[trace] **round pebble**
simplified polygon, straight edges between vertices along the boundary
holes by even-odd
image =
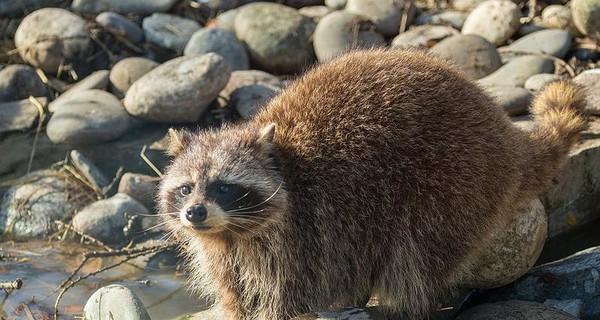
[[[309,7],[304,7],[299,9],[299,13],[309,18],[315,22],[316,23],[317,23],[325,16],[333,11],[332,9],[326,6],[307,6]]]
[[[468,34],[479,35],[495,45],[500,45],[505,43],[519,28],[520,24],[521,12],[515,3],[509,0],[490,0],[482,3],[473,10],[465,20],[462,30],[462,34]]]
[[[471,79],[478,79],[487,76],[502,66],[501,58],[496,49],[493,45],[481,37],[473,35],[464,35],[460,34],[446,38],[432,48],[430,52],[437,56],[448,60],[461,69],[466,76]]]
[[[121,193],[127,194],[142,204],[147,208],[153,209],[155,206],[155,200],[158,189],[156,189],[161,178],[137,173],[126,172],[121,178],[118,187],[118,192]]]
[[[520,26],[518,31],[517,32],[518,37],[522,37],[527,35],[538,31],[547,29],[547,27],[540,21],[536,22],[533,22],[529,24],[525,24]]]
[[[416,19],[415,23],[418,25],[449,25],[458,30],[462,29],[464,23],[468,15],[467,13],[458,11],[445,11],[443,12],[436,12],[432,13],[426,12],[422,14]]]
[[[232,106],[244,119],[249,119],[255,115],[277,92],[277,91],[267,86],[259,85],[250,85],[238,88],[231,93],[228,105]]]
[[[235,31],[237,36],[245,45],[253,61],[266,70],[275,73],[298,73],[314,61],[314,54],[311,42],[311,38],[315,28],[314,22],[310,19],[301,15],[297,10],[280,4],[259,2],[246,5],[239,8],[235,23]]]
[[[219,92],[226,85],[231,73],[230,67],[221,56],[213,53],[202,55],[194,55],[179,57],[166,62],[147,73],[133,83],[127,92],[124,101],[125,108],[131,115],[148,121],[166,123],[191,123],[196,122],[209,104],[217,97]]]
[[[120,98],[124,97],[127,91],[135,81],[159,65],[157,62],[149,59],[138,57],[133,57],[129,58],[126,58],[115,64],[111,70],[109,75],[111,92]]]
[[[539,53],[548,54],[562,59],[567,53],[572,43],[572,36],[568,31],[557,29],[547,29],[531,33],[515,41],[508,46],[498,49],[503,52],[534,53]]]
[[[426,25],[422,25],[414,27],[407,31],[400,34],[393,39],[391,43],[391,48],[394,49],[421,48],[429,48],[448,37],[459,34],[457,30],[451,27],[446,26]]]
[[[73,0],[71,7],[74,11],[87,14],[98,14],[105,11],[113,11],[121,13],[144,15],[148,15],[157,12],[164,12],[169,10],[178,0],[126,0],[128,1],[120,0]]]
[[[0,103],[11,101],[15,101],[28,98],[30,96],[41,97],[46,95],[46,87],[34,69],[26,65],[15,64],[13,65],[9,65],[0,71]]]
[[[382,35],[390,37],[398,34],[403,13],[403,9],[405,6],[405,1],[391,1],[369,0],[348,0],[346,5],[345,10],[352,13],[366,17],[374,23],[377,29]],[[412,11],[406,14],[413,15],[408,19],[414,18],[415,10],[411,5]]]
[[[600,40],[600,0],[573,0],[571,3],[571,9],[573,21],[574,24],[581,33],[590,37],[596,40]]]
[[[573,77],[573,81],[583,86],[586,90],[588,95],[587,98],[588,105],[586,110],[591,114],[596,115],[600,115],[600,69],[590,69],[581,73],[574,78]]]
[[[56,112],[56,107],[60,105],[64,101],[68,100],[72,95],[81,91],[92,89],[98,89],[105,90],[107,87],[109,79],[109,70],[98,70],[89,75],[72,86],[67,90],[58,96],[49,106],[49,112]]]
[[[334,11],[321,19],[317,25],[314,36],[314,50],[319,61],[324,62],[351,50],[361,48],[372,48],[385,46],[385,40],[383,36],[373,30],[373,24],[366,18],[344,11]]]
[[[109,31],[118,35],[124,36],[128,39],[134,43],[138,44],[142,42],[143,38],[143,31],[139,25],[123,16],[113,12],[104,12],[95,17],[96,22],[102,26]]]
[[[143,19],[142,25],[144,34],[147,40],[161,47],[176,51],[181,51],[187,42],[194,33],[201,28],[199,23],[190,19],[180,17],[176,15],[161,13],[156,13]]]
[[[347,3],[347,0],[325,0],[324,2],[326,6],[332,9],[337,10],[341,10],[345,8]]]
[[[89,56],[92,47],[90,38],[86,30],[86,21],[75,14],[61,8],[42,8],[28,15],[22,20],[15,34],[14,40],[21,56],[28,63],[49,73],[56,73],[61,65],[84,61]]]
[[[276,91],[283,87],[282,82],[276,77],[270,74],[263,71],[257,70],[241,70],[232,72],[231,76],[227,84],[221,91],[218,95],[228,99],[232,92],[239,88],[246,86],[259,85],[264,86]]]
[[[560,5],[550,5],[543,9],[541,15],[543,24],[549,28],[555,28],[559,29],[568,30],[572,24],[572,18],[571,11],[568,7]]]
[[[234,33],[226,30],[215,28],[204,28],[194,33],[185,47],[184,51],[184,55],[199,54],[204,54],[212,52],[221,55],[230,66],[232,70],[244,70],[249,68],[249,60],[248,55],[244,46],[236,37]]]
[[[83,312],[85,319],[92,320],[103,320],[107,319],[122,320],[150,320],[151,318],[139,297],[132,291],[126,287],[113,284],[101,288],[94,292],[85,304]]]
[[[73,145],[83,145],[99,143],[115,139],[123,135],[130,128],[130,118],[121,105],[120,101],[113,95],[105,91],[94,89],[77,92],[67,99],[63,100],[60,105],[55,105],[55,112],[48,122],[46,132],[51,141],[55,143],[61,143]]]
[[[511,116],[515,116],[527,114],[528,108],[533,97],[533,95],[527,90],[521,87],[508,86],[504,86],[493,86],[485,87],[491,96],[495,97],[498,104]]]
[[[527,55],[514,58],[493,73],[479,80],[478,83],[485,86],[512,86],[523,87],[526,80],[533,75],[541,73],[552,73],[554,70],[554,64],[552,59],[542,57],[533,55]]]
[[[239,11],[238,9],[233,9],[221,13],[216,16],[215,19],[209,21],[207,26],[214,27],[230,31],[235,33],[235,20]]]
[[[537,91],[541,90],[544,86],[550,82],[560,79],[558,75],[546,73],[540,73],[542,74],[537,74],[533,75],[527,79],[524,85],[524,88],[531,91]]]

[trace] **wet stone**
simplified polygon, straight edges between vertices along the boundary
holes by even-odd
[[[113,94],[120,98],[124,97],[127,91],[135,81],[159,65],[157,62],[149,59],[138,57],[133,57],[129,58],[125,58],[114,65],[110,72],[109,78],[110,82],[110,89]]]
[[[255,115],[272,97],[276,95],[277,91],[269,87],[260,85],[252,85],[248,86],[244,86],[235,90],[231,93],[228,105],[232,106],[244,119],[249,119]]]
[[[581,85],[586,89],[588,105],[587,110],[590,114],[596,115],[600,115],[600,69],[590,69],[583,72],[576,76],[573,81]]]
[[[524,85],[524,88],[531,91],[537,91],[541,90],[544,86],[550,82],[560,79],[560,77],[554,74],[551,74],[543,73],[541,74],[537,74],[532,76],[527,79]]]
[[[556,29],[547,29],[531,33],[517,40],[504,48],[499,49],[499,51],[504,52],[535,53],[539,53],[551,55],[562,59],[567,53],[572,43],[572,35],[567,31]]]
[[[499,69],[502,65],[501,59],[495,47],[490,43],[481,37],[473,35],[456,35],[447,38],[431,48],[430,52],[437,56],[448,60],[461,69],[466,76],[471,79],[478,79],[486,76]]]
[[[500,45],[505,43],[518,29],[520,25],[521,12],[517,6],[511,0],[490,0],[482,3],[475,8],[469,15],[465,21],[462,30],[462,34],[468,34],[479,35],[495,45]]]
[[[0,103],[0,134],[2,133],[14,131],[23,131],[32,128],[37,122],[40,112],[34,102],[29,99]],[[44,107],[47,105],[47,98],[43,97],[39,97],[35,99]]]
[[[126,287],[119,285],[108,285],[97,290],[87,301],[83,311],[85,319],[92,320],[102,320],[106,319],[121,320],[150,320],[150,317],[140,298],[132,291]]]
[[[58,8],[42,8],[28,15],[22,20],[15,34],[14,42],[17,48],[22,48],[19,52],[20,56],[28,63],[49,73],[56,73],[61,64],[80,63],[89,57],[92,46],[91,40],[87,33],[86,20],[66,10]]]
[[[166,62],[147,73],[133,83],[127,92],[124,101],[125,108],[131,115],[151,122],[170,123],[191,123],[196,122],[207,107],[218,95],[228,82],[231,72],[230,67],[220,55],[212,53],[202,55],[194,55],[179,57]]]
[[[151,16],[144,19],[142,23],[144,34],[147,40],[161,47],[176,51],[182,51],[185,45],[193,34],[201,28],[200,24],[193,20],[170,14],[160,13],[156,13]]]
[[[120,101],[113,95],[107,92],[96,89],[78,92],[62,102],[48,122],[46,133],[52,142],[76,145],[95,144],[115,139],[123,135],[130,128],[130,118],[121,105]]]
[[[121,13],[147,15],[157,12],[164,12],[169,10],[178,0],[129,0],[125,1],[121,0],[74,0],[71,7],[74,11],[87,14],[98,14],[105,11],[113,11]]]
[[[229,64],[232,70],[244,70],[249,68],[249,60],[248,55],[244,46],[236,37],[234,33],[226,30],[215,28],[204,28],[194,33],[185,47],[184,51],[184,55],[199,54],[204,54],[212,52],[218,54],[223,57],[225,61]]]
[[[55,112],[60,106],[63,103],[73,96],[80,92],[92,89],[98,89],[103,90],[107,88],[109,79],[109,70],[98,70],[89,75],[85,78],[81,80],[60,95],[54,100],[50,103],[49,108],[50,112]]]
[[[34,69],[26,65],[15,64],[7,66],[0,71],[0,103],[25,99],[30,96],[39,97],[46,95],[46,87]]]
[[[371,20],[375,24],[377,31],[383,35],[388,37],[397,35],[399,31],[403,13],[403,10],[406,6],[404,1],[390,1],[368,0],[347,0],[345,10],[351,13],[363,16]],[[408,14],[410,20],[414,19],[416,11],[411,5]]]
[[[422,25],[420,26],[416,26],[405,32],[401,33],[392,40],[391,45],[391,49],[425,48],[429,48],[448,37],[459,34],[459,31],[451,27],[446,26],[426,25]]]
[[[511,60],[503,66],[493,73],[484,78],[477,80],[479,84],[487,86],[515,86],[522,87],[527,79],[533,75],[541,73],[552,73],[554,70],[554,65],[553,60],[533,55],[528,55],[515,58]]]
[[[139,44],[143,41],[143,33],[142,29],[139,25],[123,16],[119,14],[112,12],[103,12],[96,17],[96,22],[102,26],[109,31],[118,35],[124,36],[134,43]]]

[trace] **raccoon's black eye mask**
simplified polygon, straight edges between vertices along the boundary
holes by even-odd
[[[206,193],[206,197],[219,205],[223,211],[227,211],[236,210],[234,211],[242,213],[246,210],[255,211],[260,210],[259,206],[261,206],[262,199],[256,191],[251,188],[245,187],[239,184],[232,184],[217,180],[209,184]]]

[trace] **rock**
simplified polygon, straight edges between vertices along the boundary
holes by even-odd
[[[510,0],[488,0],[477,6],[469,15],[465,21],[462,30],[462,34],[468,34],[479,35],[495,45],[500,45],[506,42],[518,29],[520,25],[521,12],[517,6]]]
[[[566,313],[540,303],[525,301],[517,301],[513,300],[479,305],[464,312],[456,320],[575,320],[576,318]]]
[[[39,97],[46,95],[46,87],[34,69],[26,65],[15,64],[7,66],[0,71],[0,102],[16,101],[19,100],[26,99],[30,96]]]
[[[119,285],[109,285],[99,289],[93,293],[86,303],[83,311],[85,319],[92,320],[101,320],[105,319],[118,320],[150,320],[150,317],[140,298],[132,291],[126,287]]]
[[[0,230],[2,235],[6,235],[15,240],[25,240],[45,236],[57,230],[54,221],[66,219],[79,207],[75,201],[68,201],[72,197],[81,197],[76,187],[81,185],[71,179],[66,179],[55,171],[45,170],[33,172],[24,177],[7,191],[0,205]]]
[[[48,123],[46,132],[51,141],[55,143],[63,143],[73,145],[95,144],[115,139],[123,135],[130,128],[130,118],[121,105],[120,101],[113,95],[107,92],[96,89],[79,91],[67,99],[62,101],[60,106],[55,106],[56,110]]]
[[[452,8],[453,8],[459,11],[469,12],[476,8],[476,7],[487,0],[455,0],[450,4],[452,4]]]
[[[139,25],[123,16],[113,12],[104,12],[95,17],[96,22],[102,26],[109,31],[118,35],[124,36],[131,41],[136,44],[140,44],[143,39],[143,33],[142,29]]]
[[[311,38],[315,28],[314,22],[310,19],[301,15],[298,11],[280,4],[260,2],[246,5],[239,8],[235,23],[235,32],[237,36],[245,45],[252,60],[266,70],[275,73],[298,73],[314,61],[314,54],[311,42]]]
[[[178,52],[182,51],[189,39],[195,32],[201,28],[199,23],[190,19],[180,17],[176,15],[161,13],[156,13],[143,19],[142,25],[145,38],[149,41],[163,48],[166,48]]]
[[[98,14],[105,11],[113,11],[121,13],[143,15],[148,15],[157,12],[167,12],[178,0],[130,0],[126,1],[118,0],[74,0],[72,3],[71,8],[75,11],[86,14]]]
[[[22,131],[33,127],[37,122],[39,118],[40,112],[37,106],[29,98],[24,100],[0,103],[0,134],[13,131]],[[44,97],[35,98],[44,108],[47,104],[47,99]]]
[[[401,20],[403,15],[403,11],[407,10],[407,18],[408,16],[407,27],[416,15],[416,8],[412,5],[407,5],[407,1],[389,1],[367,0],[347,0],[345,11],[366,17],[374,23],[378,32],[385,36],[389,37],[397,35],[399,32]]]
[[[278,92],[269,87],[261,85],[249,85],[237,89],[230,94],[229,105],[233,107],[244,119],[248,119],[254,116],[274,95]]]
[[[469,278],[459,280],[458,285],[463,288],[492,288],[508,284],[519,278],[533,267],[538,258],[546,240],[548,223],[546,211],[538,198],[524,204],[521,209],[513,213],[512,218],[505,228],[494,230],[491,237],[487,242],[483,243],[477,256],[469,260],[473,262],[473,266],[469,272]]]
[[[151,70],[157,67],[159,64],[152,60],[139,57],[130,57],[122,60],[115,64],[111,70],[109,76],[111,92],[120,98],[124,97],[127,91],[133,83]]]
[[[257,70],[243,70],[232,72],[231,76],[227,84],[218,95],[230,100],[231,93],[237,89],[245,86],[258,85],[264,86],[276,91],[283,87],[282,82],[276,77],[270,74],[263,71]]]
[[[572,41],[572,37],[569,32],[558,29],[547,29],[531,33],[515,41],[508,46],[507,46],[498,50],[504,52],[535,53],[540,53],[547,54],[561,58],[565,56],[571,45]]]
[[[548,5],[541,13],[542,21],[545,26],[549,28],[554,28],[558,29],[569,30],[573,27],[571,10],[567,6],[557,5]]]
[[[595,293],[600,292],[600,277],[597,269],[600,264],[600,247],[593,247],[560,260],[538,266],[534,268],[525,275],[512,284],[485,292],[479,297],[477,301],[490,302],[514,299],[543,302],[549,299],[556,300],[569,300],[578,299],[582,301],[584,307],[581,317],[583,319],[598,319],[600,315],[600,296]]]
[[[325,16],[333,11],[332,9],[326,6],[307,6],[309,7],[304,7],[300,9],[299,8],[299,13],[306,17],[310,18],[313,22],[317,23]]]
[[[131,263],[145,271],[156,271],[166,269],[175,270],[179,260],[176,250],[172,249],[162,250],[158,252],[138,257],[138,258],[131,260]],[[168,244],[166,240],[151,240],[153,239],[139,243],[135,247],[136,249],[145,248]],[[151,229],[152,231],[159,230],[162,225],[158,225],[156,221],[154,225],[144,228],[145,229],[157,226],[159,227]],[[144,217],[146,220],[148,217]]]
[[[391,45],[391,49],[425,48],[429,48],[448,37],[459,34],[457,30],[451,27],[431,25],[423,25],[419,26],[416,26],[405,32],[401,33],[392,40]]]
[[[230,31],[235,33],[235,20],[239,11],[238,9],[233,9],[221,13],[217,15],[214,20],[209,21],[207,26],[214,27]]]
[[[56,73],[61,65],[85,61],[89,56],[92,49],[91,40],[86,30],[86,21],[80,17],[66,10],[57,8],[42,8],[28,15],[22,20],[15,34],[15,47],[20,48],[19,55],[28,63],[49,73]]]
[[[179,57],[166,62],[152,70],[133,83],[127,92],[124,101],[125,109],[132,115],[148,121],[166,123],[192,123],[197,121],[206,108],[217,96],[227,83],[231,73],[230,68],[222,57],[213,53],[202,55],[194,55]]]
[[[326,6],[334,10],[340,10],[344,9],[347,3],[347,0],[325,0],[324,2]]]
[[[298,9],[300,9],[304,7],[320,5],[324,5],[324,0],[286,0],[282,2],[282,3],[287,6]]]
[[[77,150],[72,150],[69,155],[70,155],[70,159],[81,174],[95,187],[100,191],[105,187],[109,185],[110,181],[106,177],[94,163]]]
[[[501,85],[502,86],[492,86],[486,87],[487,91],[494,97],[499,105],[511,116],[523,115],[527,113],[529,105],[533,98],[533,95],[527,90],[521,87]]]
[[[493,45],[481,37],[473,35],[456,35],[443,40],[432,48],[430,52],[440,57],[448,60],[461,69],[466,76],[471,79],[478,79],[486,76],[499,69],[502,65],[501,58]]]
[[[74,228],[106,244],[116,245],[128,241],[131,236],[126,235],[123,229],[127,226],[129,218],[136,215],[149,213],[148,209],[127,194],[117,193],[113,197],[95,202],[79,211],[73,218],[72,223]],[[136,232],[140,231],[142,225],[138,225]]]
[[[567,62],[570,58],[574,57],[579,60],[585,62],[597,62],[600,58],[600,52],[592,48],[588,48],[582,47],[584,48],[577,48],[571,51],[565,60]]]
[[[434,13],[427,12],[420,15],[416,20],[416,25],[440,25],[451,26],[454,28],[459,30],[462,29],[464,23],[468,15],[467,13],[458,11],[444,11],[440,12],[432,12]]]
[[[554,74],[544,73],[540,73],[542,74],[537,74],[533,75],[527,79],[524,85],[524,88],[531,91],[538,91],[542,89],[547,83],[560,79],[560,77]]]
[[[59,95],[60,96],[50,103],[49,108],[49,112],[55,112],[63,103],[79,93],[86,90],[95,89],[105,90],[107,88],[109,79],[109,70],[98,70],[78,82],[66,91]]]
[[[504,85],[509,86],[515,86],[522,87],[527,79],[533,75],[541,73],[552,73],[554,70],[554,65],[552,60],[547,58],[531,55],[525,55],[513,59],[497,70],[493,73],[477,81],[479,84],[487,86],[500,86]]]
[[[368,19],[345,11],[335,11],[322,18],[317,25],[314,34],[314,48],[316,56],[320,62],[324,62],[351,50],[362,48],[372,48],[385,46],[385,39],[378,33],[373,30],[374,26]]]
[[[535,22],[535,21],[528,24],[521,25],[517,33],[518,37],[522,37],[535,32],[547,29],[547,27],[540,22]]]
[[[581,315],[583,308],[583,303],[580,299],[564,300],[559,300],[547,299],[544,304],[553,308],[564,311],[566,313],[568,313],[579,319]]]
[[[389,319],[378,311],[376,307],[367,307],[365,308],[348,308],[338,311],[318,311],[309,313],[292,318],[292,320],[360,320],[384,320]]]
[[[582,34],[586,35],[595,40],[600,40],[600,0],[573,0],[571,3],[571,8],[573,23]]]
[[[62,4],[65,1],[59,0],[21,0],[17,1],[9,0],[2,0],[0,3],[0,17],[7,17],[16,18],[21,17],[33,11],[41,8],[50,7],[56,7]]]
[[[248,55],[244,46],[236,37],[234,33],[226,30],[215,28],[205,28],[199,30],[193,34],[184,49],[184,55],[199,54],[204,54],[212,52],[218,54],[223,57],[226,62],[230,65],[232,70],[244,70],[249,68],[249,60]]]
[[[590,69],[583,72],[576,76],[573,81],[583,86],[586,90],[588,95],[587,97],[588,101],[587,112],[594,115],[600,115],[600,68],[595,69]]]
[[[127,172],[122,176],[118,188],[118,192],[121,193],[127,194],[142,204],[147,208],[152,209],[155,207],[155,199],[157,188],[160,178],[142,174]]]

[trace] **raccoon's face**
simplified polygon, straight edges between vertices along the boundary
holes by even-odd
[[[224,128],[218,131],[209,131],[194,135],[188,132],[172,132],[169,153],[175,157],[162,179],[159,194],[159,205],[170,229],[176,233],[181,229],[186,234],[224,234],[235,237],[243,237],[255,235],[269,226],[281,223],[281,214],[285,211],[287,200],[282,180],[273,161],[272,150],[272,143],[275,127],[272,125],[261,129],[246,127]]]

